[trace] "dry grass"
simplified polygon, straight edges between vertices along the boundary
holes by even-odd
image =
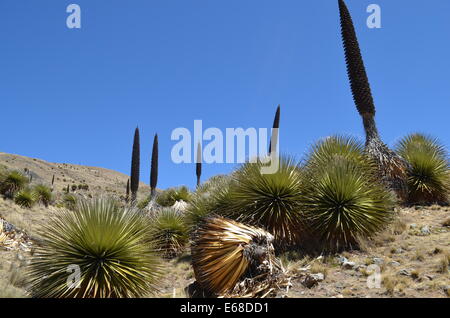
[[[445,274],[449,274],[450,272],[450,253],[447,252],[442,255],[438,263],[437,270],[440,273]]]

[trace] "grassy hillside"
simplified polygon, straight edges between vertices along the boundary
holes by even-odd
[[[23,172],[27,170],[32,177],[32,184],[44,184],[50,186],[54,174],[55,177],[54,188],[56,193],[61,192],[68,186],[77,185],[89,185],[89,191],[83,193],[98,194],[96,193],[115,195],[125,195],[126,185],[129,176],[116,171],[97,167],[93,167],[64,163],[52,163],[39,159],[22,156],[13,154],[9,154],[0,152],[0,167],[4,167],[11,170],[17,170]],[[142,198],[150,193],[150,187],[142,181],[139,186],[138,198]]]

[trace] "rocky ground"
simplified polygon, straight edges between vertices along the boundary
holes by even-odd
[[[335,297],[339,298],[356,297],[450,297],[450,207],[433,206],[398,209],[398,219],[388,229],[371,240],[364,241],[360,250],[348,251],[335,255],[307,256],[293,250],[280,256],[291,278],[291,286],[288,291],[283,290],[278,293],[282,297]],[[18,228],[13,231],[12,238],[18,242],[13,246],[0,243],[0,297],[29,297],[27,290],[28,282],[25,273],[30,260],[33,241],[28,238],[28,232],[32,238],[39,221],[57,210],[53,208],[34,207],[30,210],[18,207],[10,201],[0,199],[0,214],[6,221],[9,217],[17,221],[26,229],[25,234]],[[157,297],[186,297],[185,288],[195,280],[188,251],[176,259],[166,260],[165,274]],[[3,222],[3,228],[10,223]]]
[[[310,256],[291,251],[281,256],[284,265],[291,277],[291,286],[288,291],[284,290],[279,292],[279,297],[334,297],[338,298],[357,297],[361,298],[370,297],[450,297],[450,207],[424,207],[403,208],[398,210],[398,218],[388,229],[371,240],[363,240],[361,250],[349,251],[336,255]],[[167,297],[185,297],[184,288],[194,280],[188,254],[169,262],[168,272],[160,295]]]

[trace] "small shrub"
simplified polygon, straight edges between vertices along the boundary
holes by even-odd
[[[4,175],[2,179],[0,181],[0,193],[9,198],[14,198],[15,194],[21,190],[29,183],[29,179],[28,178],[18,171],[13,171]]]
[[[176,211],[170,208],[164,208],[157,212],[153,218],[152,222],[152,226],[155,239],[158,243],[158,247],[162,252],[165,257],[171,258],[182,252],[188,241],[188,228],[182,215]]]
[[[247,163],[242,166],[232,175],[233,181],[228,189],[221,198],[221,202],[215,207],[216,213],[244,223],[263,228],[274,235],[277,244],[290,245],[298,242],[303,232],[303,216],[300,203],[301,191],[301,171],[293,159],[285,157],[279,159],[279,168],[277,172],[270,174],[260,173],[264,163]]]
[[[377,180],[375,167],[362,154],[361,150],[355,146],[348,147],[351,143],[343,139],[339,140],[330,138],[321,142],[313,148],[313,152],[306,165],[303,181],[301,200],[303,209],[310,229],[314,235],[325,248],[336,250],[357,245],[358,237],[369,237],[382,230],[392,220],[394,200],[391,193]]]
[[[47,206],[51,203],[52,199],[52,193],[50,188],[44,185],[37,185],[33,188],[33,192],[36,198],[36,201],[41,203]]]
[[[189,190],[186,186],[180,186],[182,187],[168,189],[159,194],[156,198],[156,202],[161,206],[166,207],[170,207],[174,205],[176,201],[178,201],[182,200],[186,202],[190,202],[191,198],[191,194]]]
[[[399,154],[408,161],[411,166],[408,176],[408,203],[413,204],[425,204],[430,205],[435,203],[444,204],[448,203],[450,180],[450,168],[448,159],[448,155],[444,147],[436,139],[420,134],[412,134],[407,136],[398,143],[396,150]]]
[[[14,202],[22,207],[26,208],[30,208],[35,204],[36,200],[36,198],[33,192],[28,189],[25,189],[20,191],[15,195]]]

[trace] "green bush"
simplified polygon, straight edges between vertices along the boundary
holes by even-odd
[[[408,174],[408,203],[413,204],[448,204],[450,187],[450,169],[447,152],[444,146],[440,144],[438,140],[431,137],[416,133],[407,136],[398,143],[396,149],[397,153],[409,162],[411,168]]]
[[[44,185],[37,185],[33,188],[33,192],[36,198],[36,201],[41,203],[47,206],[51,203],[52,199],[52,193],[50,188]]]
[[[136,207],[142,210],[146,208],[150,202],[150,197],[148,197],[138,202],[136,206],[138,206]]]
[[[21,190],[29,183],[29,179],[21,173],[17,171],[11,171],[13,172],[6,173],[0,181],[0,193],[9,198],[14,198],[15,194]]]
[[[30,208],[34,205],[36,201],[36,197],[34,193],[28,189],[24,189],[22,190],[21,190],[16,194],[14,198],[14,202],[22,207],[26,208]]]
[[[179,213],[173,209],[169,208],[164,208],[157,212],[152,218],[152,224],[155,241],[158,242],[158,246],[157,246],[164,256],[170,258],[175,256],[183,250],[188,241],[188,229],[184,217]]]
[[[364,157],[361,148],[346,138],[341,139],[330,138],[320,142],[313,148],[313,152],[309,157],[303,177],[301,201],[310,232],[322,248],[337,250],[348,247],[356,246],[359,237],[369,237],[381,230],[389,223],[393,216],[394,196],[377,180],[376,166]]]
[[[114,201],[110,199],[98,199],[79,202],[75,211],[63,210],[53,216],[43,224],[39,234],[42,238],[42,245],[38,246],[31,263],[30,273],[32,280],[32,296],[40,298],[44,297],[57,298],[76,298],[141,297],[153,292],[161,272],[160,260],[156,257],[151,239],[149,220],[137,210],[129,207],[122,208]],[[79,285],[71,286],[67,284],[69,272],[74,271],[74,267],[78,267],[80,271]]]
[[[176,201],[178,201],[182,200],[186,202],[190,202],[191,198],[191,194],[189,190],[186,186],[180,186],[182,187],[172,188],[168,189],[159,194],[156,198],[156,202],[161,206],[166,207],[170,207],[174,205]]]
[[[208,216],[216,211],[218,206],[223,205],[227,200],[228,192],[230,185],[233,181],[230,176],[223,175],[219,175],[211,178],[199,186],[193,194],[191,198],[190,203],[185,212],[185,218],[190,232],[194,231],[203,221]]]
[[[230,184],[229,189],[220,196],[215,211],[219,214],[244,223],[264,228],[268,231],[273,234],[278,243],[289,244],[297,242],[304,232],[303,225],[304,225],[300,202],[301,192],[301,172],[299,166],[290,158],[285,158],[281,157],[279,161],[279,168],[277,172],[272,174],[265,174],[261,173],[262,163],[246,163],[235,172],[232,176],[233,181]]]

